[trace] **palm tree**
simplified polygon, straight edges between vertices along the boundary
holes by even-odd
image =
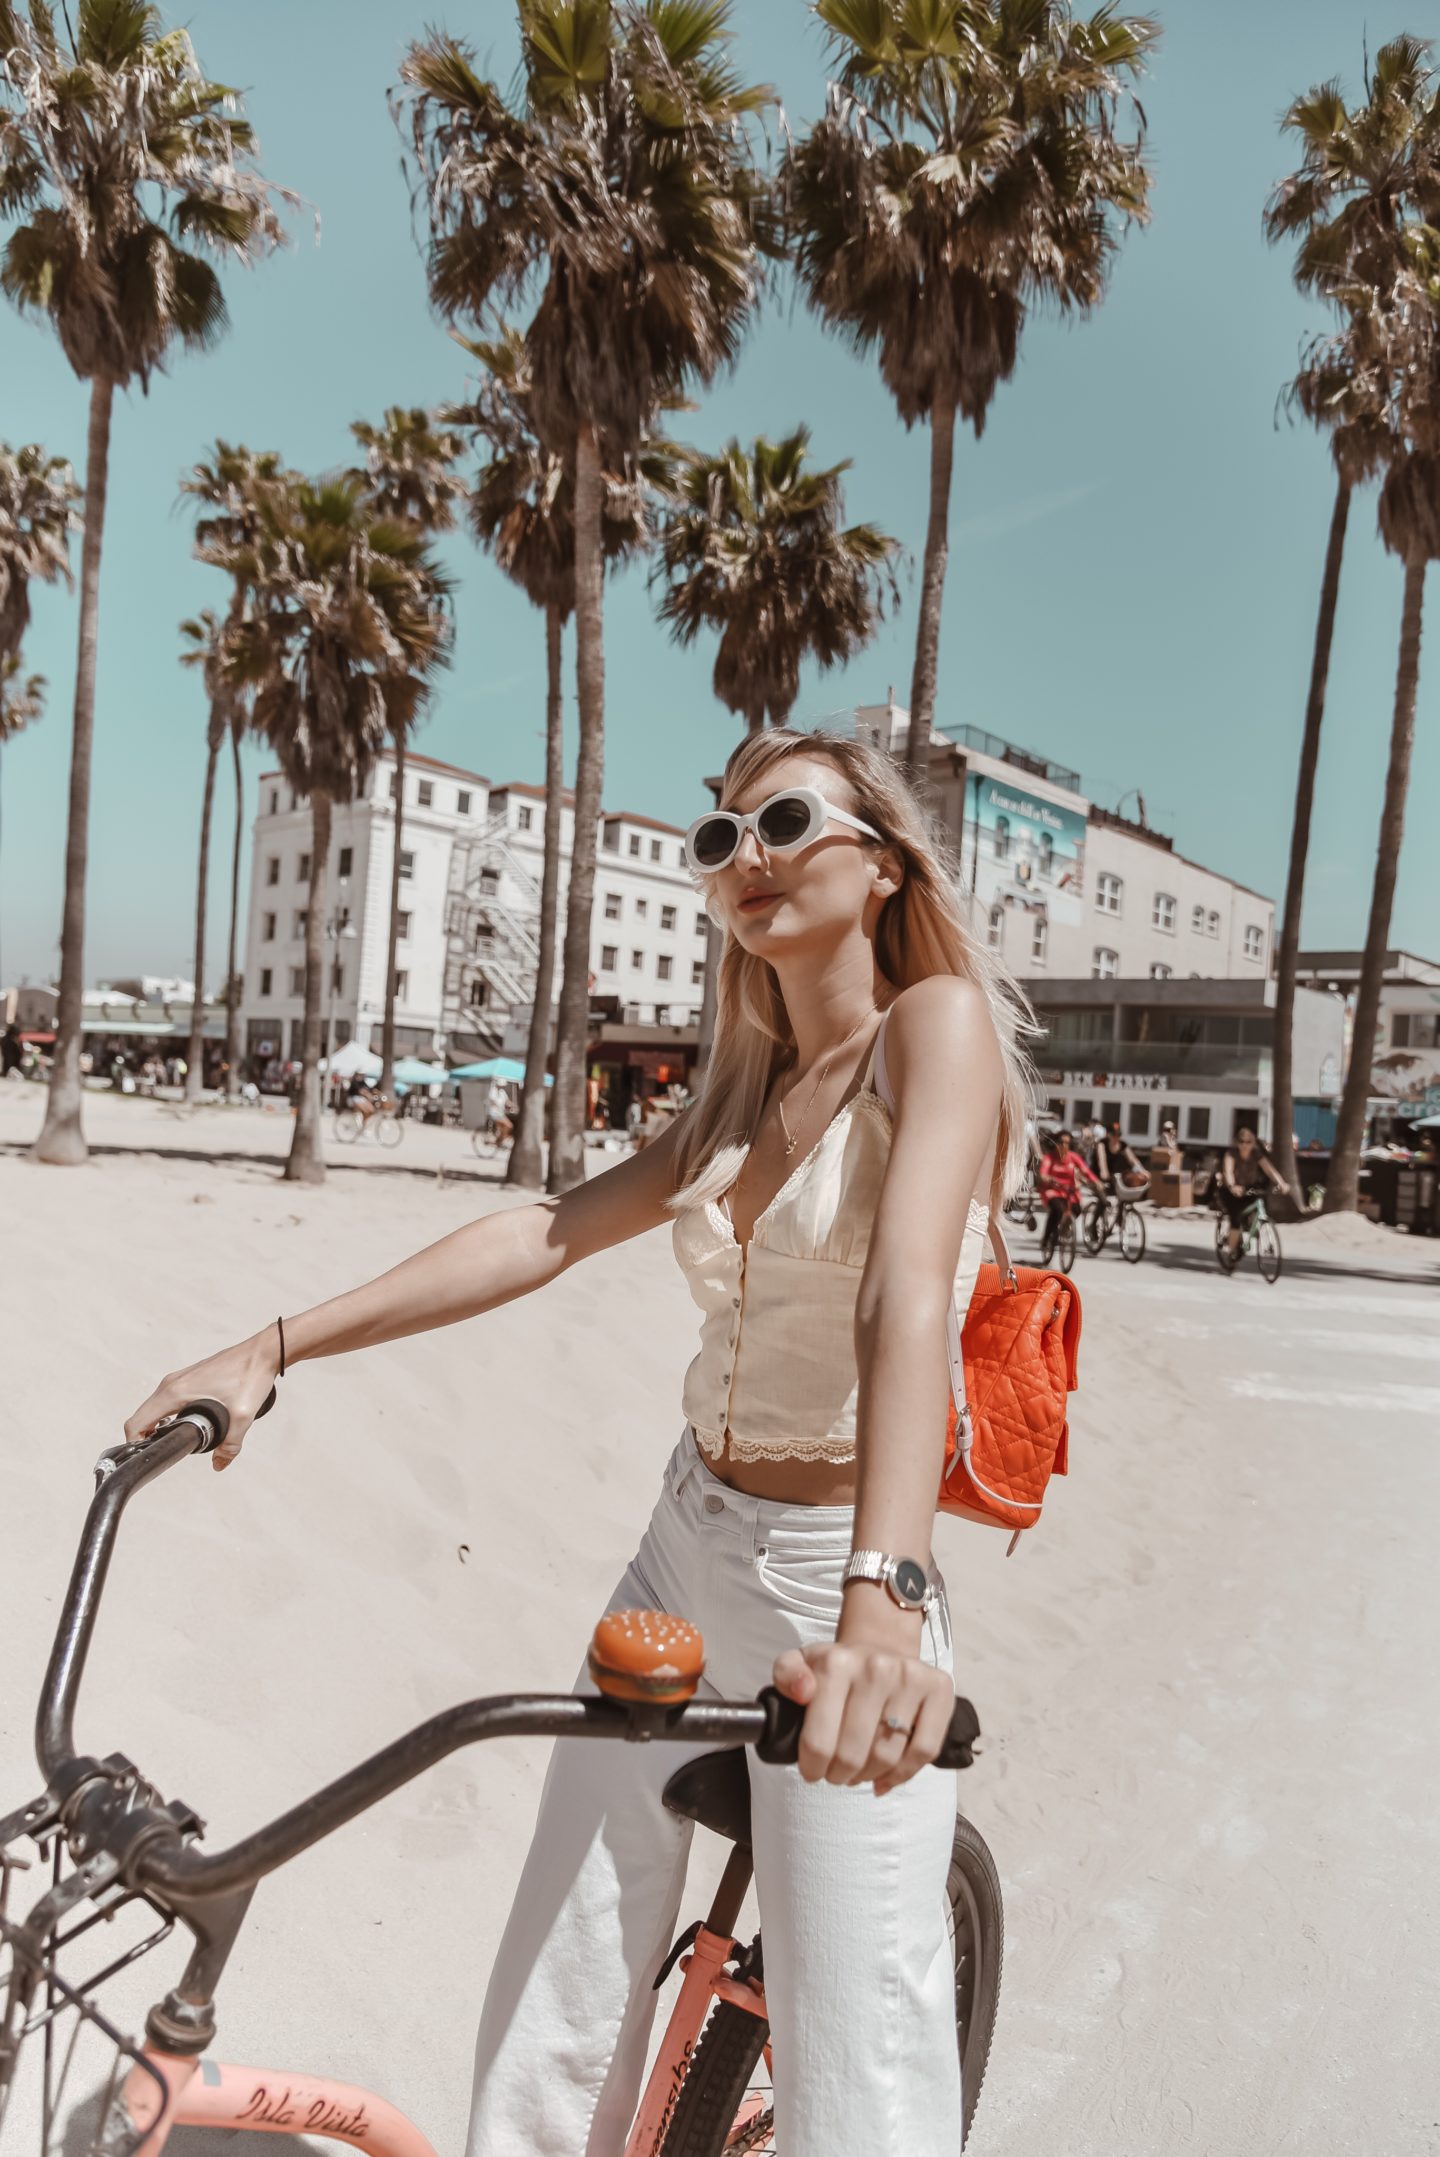
[[[207,462],[198,462],[181,482],[181,495],[195,501],[204,512],[197,523],[195,551],[200,559],[223,569],[233,579],[227,629],[233,637],[241,625],[250,623],[249,605],[261,568],[260,550],[267,498],[273,489],[291,484],[299,475],[287,474],[276,452],[258,452],[219,440]],[[249,720],[249,699],[237,695],[230,699],[230,736],[234,800],[225,993],[226,1015],[226,1095],[231,1104],[239,1099],[240,1061],[240,979],[237,969],[239,902],[244,831],[244,785],[241,751]],[[247,682],[253,689],[256,666],[264,663],[252,626],[248,632]]]
[[[713,679],[716,696],[753,731],[786,723],[797,695],[801,664],[811,658],[824,670],[847,661],[870,641],[883,615],[885,597],[897,598],[892,565],[899,543],[870,524],[844,526],[841,478],[850,460],[819,471],[808,466],[809,429],[802,425],[776,444],[759,437],[748,452],[734,439],[715,456],[686,451],[677,476],[674,503],[664,514],[655,576],[666,584],[659,611],[678,644],[689,646],[703,627],[721,632]]]
[[[544,1182],[545,1085],[552,1020],[564,795],[562,636],[575,602],[574,474],[565,459],[547,450],[538,438],[529,399],[529,362],[524,340],[509,327],[497,342],[461,340],[488,370],[475,401],[447,415],[480,434],[490,451],[472,490],[470,515],[473,534],[545,617],[547,664],[545,814],[537,963],[518,1116],[505,1181],[518,1187],[537,1188]],[[638,467],[604,474],[602,539],[607,561],[622,560],[646,542],[650,529],[645,506],[648,487],[668,476],[667,444],[647,444]]]
[[[18,652],[0,656],[0,774],[3,774],[3,752],[7,743],[42,716],[46,685],[44,677],[38,675],[22,676],[21,658]],[[0,954],[0,984],[4,981],[3,954]]]
[[[863,353],[877,348],[881,373],[906,424],[930,423],[930,492],[907,746],[911,783],[925,785],[934,715],[956,416],[981,436],[995,391],[1014,371],[1029,306],[1039,299],[1088,313],[1102,299],[1117,241],[1115,221],[1143,222],[1148,215],[1143,112],[1131,141],[1117,134],[1123,84],[1139,75],[1158,31],[1152,21],[1103,6],[1086,21],[1061,0],[814,0],[839,70],[822,118],[784,155],[782,178],[802,290],[822,321]]]
[[[371,501],[378,515],[406,520],[427,536],[454,527],[457,503],[465,496],[465,484],[452,470],[461,448],[460,436],[447,430],[424,408],[390,407],[380,428],[361,420],[350,430],[366,453],[365,473]],[[395,1017],[406,746],[425,698],[392,690],[392,736],[396,757],[393,839],[380,1079],[381,1092],[389,1096],[394,1087]]]
[[[1389,384],[1382,339],[1374,335],[1377,307],[1383,310],[1396,274],[1405,224],[1414,214],[1428,215],[1440,189],[1440,129],[1424,43],[1402,36],[1378,51],[1364,102],[1351,112],[1335,82],[1316,85],[1291,105],[1281,124],[1302,143],[1301,164],[1274,189],[1265,213],[1265,234],[1273,242],[1300,237],[1293,277],[1298,288],[1346,308],[1350,326],[1340,338],[1315,342],[1285,398],[1328,433],[1337,480],[1324,564],[1299,762],[1287,881],[1276,954],[1273,1143],[1277,1166],[1300,1197],[1294,1146],[1293,1041],[1296,977],[1315,784],[1345,537],[1352,492],[1381,471],[1391,442],[1385,418]]]
[[[216,771],[221,747],[230,738],[238,768],[238,745],[246,727],[247,701],[255,664],[253,639],[243,619],[222,620],[207,608],[199,617],[185,620],[179,625],[187,647],[182,653],[181,664],[201,671],[207,695],[206,762],[203,789],[197,884],[193,991],[187,1060],[186,1099],[198,1102],[203,1083],[204,981],[210,839]],[[232,938],[236,896],[232,888]]]
[[[254,725],[275,754],[290,785],[311,802],[312,843],[307,913],[301,1093],[285,1179],[323,1183],[319,1075],[328,866],[333,804],[351,800],[362,789],[395,723],[404,723],[403,702],[447,656],[447,634],[436,603],[448,594],[448,582],[413,524],[373,516],[361,475],[346,472],[272,491],[265,503],[266,532],[257,554],[256,599],[257,633],[266,664],[255,698]]]
[[[603,470],[635,455],[660,406],[692,380],[707,381],[733,357],[758,300],[757,247],[769,242],[769,213],[744,126],[770,94],[741,82],[726,62],[727,0],[523,0],[520,95],[513,103],[477,73],[470,47],[441,35],[411,47],[401,70],[410,144],[430,221],[429,282],[432,303],[446,319],[484,327],[495,308],[538,294],[525,337],[539,438],[573,467],[577,670],[580,735],[547,1187],[556,1193],[582,1179],[591,916],[603,770]]]
[[[1363,1142],[1413,746],[1419,673],[1425,574],[1430,561],[1440,559],[1440,230],[1416,223],[1406,237],[1407,268],[1397,281],[1391,313],[1395,355],[1395,448],[1379,494],[1379,530],[1384,543],[1404,564],[1402,616],[1391,732],[1371,902],[1354,1010],[1349,1058],[1325,1189],[1324,1211],[1354,1211],[1358,1206],[1359,1159]]]
[[[22,647],[31,614],[30,587],[34,581],[72,583],[69,562],[69,537],[80,521],[77,509],[79,493],[71,466],[65,459],[48,457],[37,444],[15,449],[0,441],[0,746],[41,715],[46,684],[40,675],[22,675]]]
[[[195,350],[215,344],[227,322],[220,284],[207,253],[249,263],[283,237],[270,190],[253,167],[254,141],[235,94],[205,77],[185,31],[167,31],[149,0],[78,0],[70,44],[59,39],[47,0],[31,0],[27,16],[13,0],[0,1],[0,212],[15,220],[0,265],[0,287],[22,309],[48,316],[75,376],[90,384],[84,534],[55,1060],[44,1126],[32,1154],[43,1162],[76,1163],[85,1159],[80,1064],[89,793],[98,641],[98,603],[114,391],[136,381],[145,389],[178,341]]]

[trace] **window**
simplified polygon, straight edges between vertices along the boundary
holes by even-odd
[[[617,820],[609,819],[603,824],[601,843],[604,851],[619,852],[620,828]]]
[[[628,840],[628,852],[630,856],[638,858],[641,852],[641,841],[639,833],[631,833]]]
[[[617,920],[621,918],[621,894],[613,892],[609,892],[604,895],[604,918],[608,920]]]
[[[407,880],[413,876],[415,856],[413,850],[402,849],[400,856],[400,877]]]
[[[1093,952],[1091,977],[1095,979],[1117,978],[1119,973],[1119,963],[1118,954],[1112,949],[1097,946]]]
[[[1094,1105],[1091,1099],[1082,1097],[1076,1100],[1073,1110],[1073,1122],[1080,1126],[1087,1126],[1094,1121]]]
[[[353,847],[345,846],[340,849],[338,857],[337,874],[340,879],[347,879],[352,875],[353,857]]]
[[[266,871],[266,886],[276,886],[280,879],[280,862],[279,857],[271,856],[267,858]]]
[[[672,957],[668,954],[661,954],[657,962],[657,975],[660,980],[667,981],[672,978],[673,962]]]
[[[272,968],[263,968],[260,973],[260,980],[259,993],[261,997],[269,997],[272,992]]]
[[[1039,858],[1038,870],[1041,878],[1048,881],[1053,880],[1054,868],[1054,839],[1052,834],[1047,831],[1042,831],[1038,838]]]
[[[1220,914],[1216,911],[1212,911],[1207,914],[1206,933],[1213,938],[1218,938],[1220,931]]]
[[[472,1007],[480,1007],[484,1005],[486,998],[486,984],[483,977],[475,976],[471,981],[469,993],[469,1001]]]
[[[662,843],[659,839],[652,839],[650,843],[650,860],[655,863],[661,862],[663,858]]]
[[[1187,1110],[1186,1133],[1187,1138],[1193,1141],[1202,1142],[1208,1140],[1210,1124],[1210,1111],[1208,1107],[1192,1106]]]
[[[411,911],[397,911],[397,936],[399,940],[407,940],[410,934],[412,918]]]
[[[1244,953],[1248,960],[1259,961],[1264,958],[1264,932],[1262,926],[1255,924],[1247,924],[1244,933]]]
[[[274,912],[264,914],[262,922],[262,941],[271,942],[275,939],[277,917]]]
[[[305,985],[305,966],[292,966],[289,970],[289,993],[291,997],[303,997]]]
[[[1197,904],[1192,910],[1191,924],[1193,933],[1200,934],[1205,933],[1205,910],[1203,906]]]
[[[1102,872],[1097,876],[1096,895],[1097,909],[1108,914],[1118,916],[1122,911],[1123,880],[1112,873]]]
[[[655,1009],[655,1024],[660,1025],[666,1025],[670,1024],[669,1007],[665,1005],[657,1005]]]
[[[293,789],[290,794],[289,803],[289,808],[292,813],[296,810],[299,805],[299,798]]]
[[[298,859],[297,870],[297,881],[302,884],[308,884],[311,876],[311,856],[308,851],[301,853]]]
[[[1150,1131],[1151,1105],[1148,1100],[1131,1102],[1128,1106],[1127,1123],[1128,1135],[1132,1137],[1149,1137]]]
[[[1180,1111],[1179,1104],[1174,1102],[1162,1103],[1160,1114],[1160,1126],[1162,1130],[1167,1123],[1173,1125],[1178,1136],[1180,1129]]]
[[[708,918],[703,910],[696,913],[695,920],[696,933],[702,937],[706,935],[708,926]]]
[[[391,800],[397,800],[401,798],[400,776],[397,770],[390,773],[389,792]]]
[[[1003,945],[1004,911],[1003,905],[996,905],[989,910],[987,929],[987,940],[991,948],[999,948]]]
[[[703,985],[705,969],[703,961],[692,961],[691,981],[693,986]]]
[[[1031,955],[1033,962],[1040,965],[1046,964],[1048,955],[1048,921],[1045,915],[1036,915],[1032,925]]]
[[[406,1000],[408,993],[408,970],[397,968],[395,975],[395,996],[398,1003]]]
[[[601,971],[611,972],[617,969],[618,962],[618,947],[613,945],[604,945],[601,952]]]
[[[635,915],[640,918],[648,918],[648,900],[643,897],[636,897],[634,904]]]
[[[268,812],[272,817],[278,813],[279,795],[278,789],[272,787],[269,797],[269,808]]]
[[[1008,859],[1010,848],[1010,819],[1002,814],[997,818],[994,833],[994,851],[997,859]]]
[[[306,936],[308,921],[308,909],[296,909],[293,916],[292,937],[296,939],[302,939]]]
[[[332,961],[330,979],[330,987],[331,993],[338,996],[343,994],[344,979],[343,974],[343,962],[337,959]]]
[[[1149,969],[1149,978],[1156,980],[1160,980],[1172,978],[1173,970],[1170,966],[1162,963],[1152,963]]]
[[[520,804],[517,821],[520,831],[528,831],[532,829],[534,820],[534,811],[531,804]]]
[[[1176,901],[1173,895],[1158,891],[1154,896],[1152,911],[1152,927],[1165,933],[1174,933],[1176,922]]]
[[[425,778],[418,782],[417,797],[419,807],[432,806],[434,799],[434,782]]]
[[[642,950],[632,949],[630,955],[630,965],[632,970],[642,971],[644,966],[644,954]]]
[[[457,789],[457,813],[462,816],[468,816],[471,812],[472,795],[470,790],[464,789]]]
[[[1121,1121],[1122,1111],[1120,1101],[1107,1101],[1102,1104],[1100,1116],[1106,1130]]]
[[[1394,1013],[1393,1021],[1392,1046],[1415,1049],[1433,1049],[1440,1046],[1440,1011],[1431,1012]]]
[[[660,916],[660,927],[662,931],[675,931],[677,908],[673,905],[662,905]]]
[[[479,891],[485,895],[493,895],[498,893],[500,880],[498,870],[492,867],[488,867],[481,870],[479,880]]]

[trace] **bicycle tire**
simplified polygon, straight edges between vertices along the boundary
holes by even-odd
[[[1068,1212],[1059,1226],[1056,1244],[1057,1254],[1062,1272],[1068,1276],[1073,1270],[1077,1253],[1077,1241],[1074,1216]]]
[[[376,1116],[376,1135],[378,1143],[383,1147],[390,1148],[400,1144],[404,1135],[404,1126],[400,1117],[383,1111]]]
[[[1085,1208],[1082,1218],[1082,1229],[1084,1246],[1089,1256],[1097,1256],[1103,1248],[1109,1232],[1106,1211],[1106,1201],[1097,1197]]]
[[[1243,1255],[1243,1240],[1231,1250],[1228,1242],[1230,1227],[1228,1216],[1222,1213],[1217,1219],[1215,1233],[1216,1257],[1221,1270],[1228,1275],[1235,1271]]]
[[[341,1110],[336,1113],[334,1120],[334,1134],[338,1142],[345,1144],[353,1143],[360,1137],[363,1127],[362,1120],[356,1111],[350,1110]]]
[[[1278,1232],[1273,1222],[1266,1218],[1259,1222],[1256,1245],[1257,1261],[1262,1277],[1268,1285],[1274,1285],[1280,1276],[1282,1268],[1282,1252]]]
[[[954,1934],[956,2023],[961,2062],[964,2141],[968,2142],[986,2071],[997,2017],[1004,1948],[1003,1898],[993,1857],[977,1829],[962,1814],[957,1817],[946,1891]],[[725,2001],[716,2005],[694,2050],[659,2157],[717,2157],[746,2145],[728,2142],[769,2034],[768,2022]]]
[[[1120,1233],[1120,1245],[1122,1256],[1131,1264],[1139,1263],[1145,1255],[1147,1238],[1144,1217],[1134,1207],[1126,1207],[1123,1212]]]

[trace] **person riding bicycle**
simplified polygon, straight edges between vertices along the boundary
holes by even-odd
[[[1107,1193],[1119,1199],[1134,1198],[1148,1182],[1148,1174],[1123,1136],[1121,1125],[1113,1121],[1107,1129],[1104,1141],[1097,1149],[1094,1160],[1094,1174],[1097,1181]],[[1125,1179],[1136,1178],[1136,1183],[1128,1188]]]
[[[1287,1189],[1284,1179],[1274,1167],[1267,1149],[1259,1141],[1253,1128],[1243,1124],[1236,1131],[1234,1142],[1224,1150],[1215,1189],[1219,1202],[1229,1221],[1227,1248],[1232,1254],[1238,1250],[1242,1234],[1245,1214],[1267,1180],[1279,1191]]]
[[[1042,1157],[1038,1174],[1040,1194],[1046,1201],[1046,1221],[1042,1236],[1042,1247],[1052,1249],[1066,1211],[1078,1208],[1080,1196],[1079,1180],[1082,1176],[1098,1190],[1104,1189],[1099,1179],[1073,1144],[1072,1134],[1064,1129],[1057,1133],[1051,1150]]]
[[[196,1396],[222,1400],[233,1420],[215,1461],[232,1464],[281,1363],[355,1350],[475,1316],[541,1287],[578,1262],[669,1222],[675,1255],[701,1314],[700,1347],[683,1380],[684,1431],[665,1468],[651,1521],[609,1607],[684,1611],[706,1636],[709,1696],[746,1696],[768,1679],[806,1710],[798,1770],[751,1764],[751,1830],[774,2052],[774,2143],[790,2157],[959,2150],[964,2132],[946,1889],[955,1825],[955,1782],[933,1767],[954,1706],[953,1648],[944,1583],[931,1554],[939,1432],[950,1396],[944,1313],[969,1307],[991,1213],[1021,1178],[1031,1075],[1019,1045],[1028,1007],[997,959],[977,942],[920,806],[889,756],[860,739],[771,728],[744,737],[727,762],[719,801],[686,832],[685,857],[722,940],[714,1043],[701,1093],[642,1148],[560,1194],[480,1218],[374,1279],[166,1377],[126,1424],[132,1440]],[[689,1836],[662,1804],[677,1748],[642,1744],[555,1749],[534,1838],[490,1980],[477,2043],[468,2157],[574,2157],[624,2147],[643,2075],[658,1978],[679,1906]],[[584,1398],[533,1473],[539,1519],[546,1475],[587,1472]],[[553,1583],[567,1553],[541,1544],[536,1579]]]

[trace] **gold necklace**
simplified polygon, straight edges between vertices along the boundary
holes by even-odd
[[[869,1013],[863,1013],[842,1042],[828,1054],[805,1106],[798,1119],[793,1136],[785,1122],[783,1095],[777,1094],[776,1106],[781,1128],[785,1138],[784,1155],[789,1158],[796,1149],[801,1129],[832,1063],[859,1031],[866,1017],[876,1015],[873,1006]]]

